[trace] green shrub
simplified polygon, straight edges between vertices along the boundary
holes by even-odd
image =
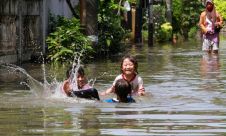
[[[214,0],[215,6],[216,4],[216,9],[221,15],[224,19],[225,21],[226,17],[226,1],[224,0]]]
[[[196,35],[198,31],[198,28],[196,27],[192,27],[189,32],[188,34],[189,38],[194,38]]]
[[[157,40],[161,42],[166,41],[167,41],[171,40],[172,36],[172,27],[170,23],[169,22],[165,22],[167,23],[162,24],[160,28],[161,28],[159,32],[159,34],[157,38]]]
[[[173,21],[172,23],[173,27],[173,32],[176,33],[180,33],[184,38],[184,40],[187,40],[189,36],[189,34],[188,34],[191,28],[197,25],[199,21],[199,18],[200,14],[204,9],[202,5],[200,0],[172,0]]]
[[[91,54],[93,50],[91,44],[91,43],[87,37],[81,33],[80,21],[78,19],[74,18],[70,19],[70,20],[65,18],[61,18],[61,25],[57,27],[56,26],[56,31],[53,32],[48,36],[46,41],[48,45],[48,56],[50,59],[52,61],[57,62],[55,61],[63,62],[73,60],[75,55],[83,53],[82,59],[86,58]]]

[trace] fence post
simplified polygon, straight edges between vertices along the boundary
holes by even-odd
[[[135,43],[141,43],[142,41],[142,6],[141,8],[142,4],[141,6],[141,0],[139,0],[138,6],[137,4],[136,7],[136,13],[135,17],[136,15],[135,24]]]
[[[130,40],[134,41],[135,39],[135,21],[136,13],[136,9],[134,5],[133,4],[131,9],[132,21],[132,36],[131,34],[132,39]]]
[[[149,46],[153,46],[153,35],[154,31],[153,26],[153,0],[149,0],[148,5],[148,44]]]

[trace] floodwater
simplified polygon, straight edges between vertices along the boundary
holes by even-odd
[[[116,104],[99,102],[74,98],[63,97],[59,94],[55,95],[49,94],[47,90],[43,90],[42,86],[39,82],[43,83],[45,79],[50,82],[55,78],[57,86],[64,79],[67,66],[53,66],[27,63],[21,66],[31,77],[37,80],[32,83],[31,89],[22,83],[28,79],[25,77],[16,70],[12,71],[1,68],[0,93],[0,135],[21,136],[27,135],[44,136],[83,136],[88,135],[92,136],[107,135],[128,135],[132,136],[139,135],[187,135],[191,136],[204,135],[226,135],[226,68],[225,64],[226,58],[226,40],[222,40],[220,44],[220,55],[210,56],[206,55],[201,52],[201,46],[200,41],[196,41],[174,44],[166,44],[156,45],[150,48],[146,45],[142,46],[133,46],[127,51],[138,59],[138,72],[143,79],[147,95],[140,97],[135,97],[137,103],[127,104]],[[96,61],[85,65],[85,69],[89,80],[94,83],[94,87],[100,92],[110,87],[114,79],[120,72],[120,57],[115,57],[112,59],[105,59]],[[103,99],[114,97],[113,95],[101,97]]]

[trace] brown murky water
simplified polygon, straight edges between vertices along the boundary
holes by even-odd
[[[226,135],[226,68],[225,64],[226,60],[226,40],[222,40],[220,44],[220,54],[217,56],[212,56],[204,55],[201,51],[201,46],[199,42],[190,42],[173,45],[169,44],[159,45],[149,48],[146,45],[142,47],[133,46],[128,52],[137,57],[139,66],[138,70],[144,82],[147,95],[143,97],[135,97],[138,103],[128,104],[112,104],[79,99],[63,98],[58,95],[52,96],[44,95],[38,98],[35,94],[42,92],[38,87],[30,89],[20,83],[22,77],[16,74],[3,69],[1,69],[0,91],[0,135],[24,135],[40,135],[45,136],[52,135],[59,136],[108,135],[196,135]],[[89,79],[96,79],[94,87],[98,89],[100,92],[110,87],[116,75],[119,74],[120,56],[113,59],[109,59],[97,61],[85,65],[85,69]],[[22,67],[26,70],[29,75],[41,82],[43,81],[43,70],[40,64],[24,64]],[[47,80],[55,76],[58,82],[64,80],[66,65],[59,68],[46,65]],[[112,95],[101,98],[103,99],[113,97]]]

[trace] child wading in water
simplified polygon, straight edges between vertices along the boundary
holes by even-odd
[[[132,92],[131,88],[132,89],[130,84],[128,82],[123,79],[120,79],[116,81],[115,88],[115,93],[117,96],[117,98],[109,99],[103,101],[105,102],[112,103],[116,103],[120,102],[125,103],[132,103],[136,101],[131,97],[131,90]]]
[[[134,95],[138,95],[140,96],[145,94],[145,90],[143,86],[143,82],[142,78],[138,75],[138,70],[137,72],[138,66],[138,64],[135,58],[131,56],[128,55],[128,56],[123,57],[121,63],[121,73],[123,74],[118,75],[115,79],[113,83],[112,87],[101,93],[101,95],[107,95],[107,94],[115,92],[115,87],[117,80],[122,79],[126,80],[131,86],[132,90],[131,94]]]
[[[70,78],[72,74],[75,74],[76,76],[75,72],[72,71],[76,69],[71,68],[70,67],[66,73],[67,79],[63,82],[62,89],[62,90],[67,96],[72,97],[76,96],[81,98],[94,99],[100,100],[98,92],[95,88],[91,87],[87,82],[87,80],[85,76],[85,73],[83,67],[80,66],[77,71],[77,89],[79,90],[74,90],[73,87],[73,85],[76,85],[76,83],[71,83]]]

